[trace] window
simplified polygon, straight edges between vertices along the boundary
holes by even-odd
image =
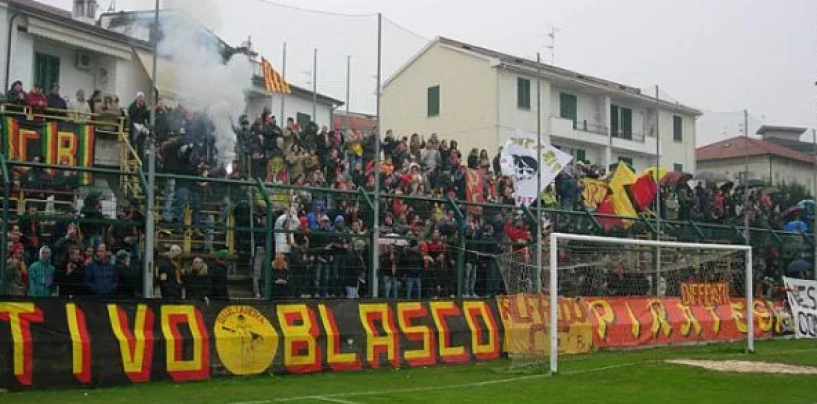
[[[440,113],[440,87],[438,86],[428,87],[427,94],[427,116],[429,117],[438,116]]]
[[[299,126],[302,130],[306,128],[310,124],[311,120],[311,116],[308,114],[306,114],[298,112],[296,116],[296,121]]]
[[[682,172],[683,170],[683,164],[674,163],[674,171],[678,172]]]
[[[674,115],[673,118],[673,140],[676,142],[683,142],[683,124],[681,116]]]
[[[633,163],[633,161],[631,157],[621,156],[619,156],[618,160],[620,163],[624,163],[628,165],[630,168],[634,168]]]
[[[54,84],[59,84],[60,66],[60,59],[57,57],[37,52],[35,53],[34,70],[34,84],[42,87],[47,92]]]
[[[632,110],[628,108],[620,107],[612,104],[610,113],[611,117],[611,132],[613,137],[631,140],[632,138]]]
[[[517,105],[519,109],[530,110],[531,106],[531,84],[530,80],[525,78],[519,77],[517,80]]]
[[[586,162],[586,151],[583,149],[576,149],[575,155],[576,161]]]
[[[577,98],[575,95],[563,93],[560,93],[560,117],[564,119],[569,119],[573,121],[573,125],[574,129],[576,128],[577,116]]]

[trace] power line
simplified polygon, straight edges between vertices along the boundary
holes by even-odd
[[[377,15],[376,13],[364,14],[355,14],[335,12],[320,10],[311,9],[305,8],[283,3],[278,2],[270,0],[251,0],[253,1],[272,6],[278,7],[285,8],[298,11],[331,16],[343,17],[362,18],[369,17],[373,17]]]
[[[430,39],[429,38],[410,29],[392,20],[384,16],[383,15],[383,20],[387,22],[401,30],[407,33],[425,41],[429,41]]]

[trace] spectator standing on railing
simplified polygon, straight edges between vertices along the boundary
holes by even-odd
[[[406,279],[407,299],[411,299],[416,296],[417,301],[422,298],[422,280],[425,270],[425,261],[421,246],[422,242],[421,235],[421,228],[415,225],[411,227],[406,246],[403,250],[399,258],[401,262],[400,266],[405,272]]]
[[[24,246],[19,243],[14,243],[9,250],[10,256],[7,261],[8,280],[7,281],[7,290],[10,296],[26,296],[26,292],[28,284],[28,278],[27,267],[24,256]]]
[[[315,277],[314,275],[316,293],[316,297],[328,297],[330,285],[330,275],[332,264],[332,258],[333,254],[332,249],[332,236],[325,233],[332,232],[330,220],[328,216],[322,215],[316,233],[312,236],[310,245],[312,246],[315,253]]]
[[[40,250],[42,239],[42,222],[39,220],[37,206],[33,203],[28,206],[27,217],[26,219],[20,221],[19,225],[22,232],[22,239],[21,241],[26,248],[27,264],[31,265],[33,263],[38,259],[38,251]]]
[[[439,229],[433,229],[430,240],[419,245],[422,253],[425,268],[431,276],[430,282],[433,282],[433,287],[431,292],[433,297],[437,298],[446,296],[450,282],[447,264],[447,246],[443,239]]]
[[[48,182],[48,174],[40,167],[27,167],[21,179],[21,187],[23,190],[24,197],[27,199],[26,203],[39,207],[39,205],[45,205],[45,186]],[[32,163],[38,164],[42,163],[40,156],[34,156],[31,160]]]
[[[482,240],[481,227],[477,219],[471,214],[469,214],[463,229],[463,235],[465,239],[465,268],[464,291],[464,297],[468,298],[473,297],[478,297],[476,290],[476,284],[477,276],[480,260],[480,255],[479,253],[482,248]]]
[[[128,127],[130,135],[130,141],[139,156],[143,157],[145,142],[149,132],[150,112],[146,102],[144,93],[138,92],[135,99],[130,105],[127,112],[128,118]]]
[[[155,137],[155,141],[160,144],[169,139],[172,131],[171,126],[171,118],[169,113],[163,100],[159,100],[155,108],[155,123],[153,128],[153,132]]]
[[[383,291],[382,296],[387,299],[397,299],[398,264],[399,266],[398,258],[399,256],[396,250],[395,243],[399,241],[396,239],[390,238],[381,253],[379,258],[380,262],[379,269],[381,277],[381,287]]]
[[[117,282],[117,275],[115,266],[110,261],[110,257],[105,244],[99,244],[92,262],[86,265],[84,269],[85,283],[91,294],[98,296],[112,296],[116,293],[118,285]]]
[[[86,294],[86,290],[84,280],[84,264],[80,246],[76,245],[68,248],[66,258],[58,260],[58,266],[56,269],[56,280],[59,291],[59,295],[62,297],[81,296]]]

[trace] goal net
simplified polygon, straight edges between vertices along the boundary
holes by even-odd
[[[508,294],[498,298],[505,330],[505,350],[509,356],[512,368],[544,368],[547,364],[551,373],[558,371],[558,354],[585,353],[593,350],[688,344],[745,339],[748,352],[754,350],[754,332],[751,265],[751,247],[738,245],[702,244],[602,237],[554,233],[541,245],[541,263],[537,262],[536,248],[519,249],[496,257]],[[724,327],[733,318],[738,325]]]

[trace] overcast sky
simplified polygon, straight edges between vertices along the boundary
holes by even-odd
[[[384,26],[384,75],[388,75],[434,36],[445,36],[532,59],[538,51],[550,60],[548,32],[556,26],[555,65],[643,88],[661,87],[661,95],[709,112],[699,127],[699,144],[737,134],[742,125],[743,114],[728,112],[748,109],[751,115],[750,132],[762,123],[817,128],[817,3],[813,0],[571,0],[511,0],[484,2],[461,0],[279,0],[280,4],[350,14],[382,13],[388,20]],[[311,69],[312,49],[318,47],[318,91],[345,100],[346,55],[353,56],[351,109],[373,112],[376,64],[376,19],[372,17],[344,17],[293,10],[258,0],[206,0],[197,17],[210,25],[228,42],[236,44],[252,35],[254,47],[280,67],[283,41],[288,43],[287,77],[294,85],[311,86],[307,72]],[[154,2],[150,0],[116,0],[117,9],[147,8]],[[73,0],[39,0],[68,10]],[[100,8],[107,9],[110,0],[99,0]]]

